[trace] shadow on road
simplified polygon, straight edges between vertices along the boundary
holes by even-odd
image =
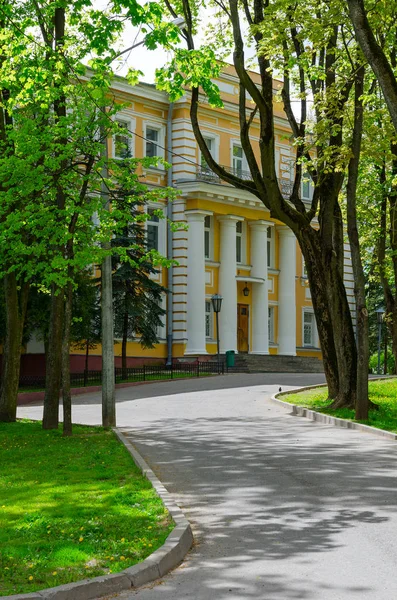
[[[343,443],[333,443],[332,438],[315,424],[298,419],[261,419],[237,417],[225,420],[220,418],[178,419],[177,426],[173,419],[155,421],[136,430],[124,428],[170,492],[174,493],[194,528],[198,544],[183,569],[167,578],[162,586],[136,593],[141,598],[238,599],[264,598],[274,600],[335,598],[346,600],[357,598],[388,598],[387,590],[394,577],[387,564],[379,572],[368,579],[366,571],[370,546],[361,546],[355,532],[364,528],[366,539],[370,539],[380,525],[392,520],[396,524],[397,494],[396,445],[371,438],[370,448],[366,443],[366,436],[333,430],[336,436],[343,435]],[[391,530],[387,551],[391,557],[396,556],[397,547]],[[318,554],[331,552],[323,561],[318,561]],[[316,568],[311,572],[311,564],[316,558]],[[371,585],[379,580],[379,590]],[[337,559],[331,551],[337,549]],[[354,574],[358,564],[362,567]]]

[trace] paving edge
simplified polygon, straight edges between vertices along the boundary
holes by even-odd
[[[283,401],[278,397],[288,395],[294,393],[319,388],[326,387],[326,384],[317,385],[295,388],[291,390],[274,394],[271,398],[272,401],[286,408],[292,408],[292,415],[306,418],[319,423],[330,425],[341,428],[350,429],[367,433],[391,440],[397,440],[397,434],[367,425],[351,421],[315,411],[295,404]],[[384,377],[370,379],[372,381],[386,379]],[[391,379],[396,377],[390,376]]]
[[[6,596],[1,596],[0,600],[93,600],[100,597],[138,587],[161,577],[181,563],[193,544],[193,536],[190,524],[169,493],[150,468],[129,440],[125,437],[120,429],[112,429],[120,442],[124,445],[143,474],[151,483],[175,522],[175,526],[162,546],[143,561],[118,573],[83,580],[31,593]]]

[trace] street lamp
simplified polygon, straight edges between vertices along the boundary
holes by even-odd
[[[385,312],[385,309],[382,307],[380,307],[375,311],[377,315],[378,331],[378,363],[377,372],[379,375],[381,370],[380,367],[380,362],[381,346],[382,328],[382,324]]]
[[[220,294],[216,294],[211,297],[211,298],[214,314],[215,312],[216,318],[217,343],[217,355],[218,369],[218,373],[219,375],[220,364],[220,360],[219,327],[219,312],[221,311],[221,307],[223,298]]]

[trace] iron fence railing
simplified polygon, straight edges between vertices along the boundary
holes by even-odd
[[[197,171],[197,179],[213,183],[218,183],[223,180],[208,167],[199,167]],[[244,180],[252,180],[251,172],[236,168],[221,165],[226,172],[236,176]]]
[[[221,183],[222,179],[216,174],[208,167],[198,167],[197,171],[196,176],[198,180],[207,182],[212,183]],[[284,198],[289,198],[292,192],[293,185],[290,179],[282,178],[278,179],[280,190]],[[228,173],[232,174],[236,176],[243,180],[252,180],[251,172],[243,170],[221,165],[224,170]]]
[[[187,363],[174,363],[170,366],[164,365],[145,365],[138,367],[128,367],[124,369],[120,367],[115,367],[115,379],[116,383],[124,382],[144,381],[181,378],[186,377],[199,377],[204,375],[217,374],[224,374],[225,370],[224,362],[210,361],[196,361]],[[102,370],[86,370],[81,373],[70,373],[71,387],[83,387],[91,385],[100,385],[102,382]],[[45,376],[36,376],[24,375],[20,377],[19,389],[41,389],[45,387]]]

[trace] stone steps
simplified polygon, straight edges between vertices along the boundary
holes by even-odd
[[[288,372],[297,373],[301,372],[314,373],[323,373],[323,367],[322,361],[312,357],[267,355],[235,354],[235,367],[229,368],[229,372],[259,373],[262,372]]]

